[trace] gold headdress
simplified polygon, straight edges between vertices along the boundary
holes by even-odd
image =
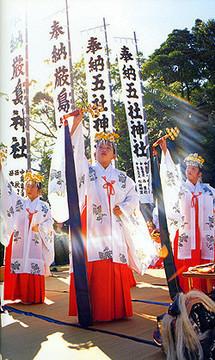
[[[111,145],[116,145],[116,144],[119,140],[119,135],[115,133],[109,131],[107,132],[100,132],[95,134],[95,141],[97,145],[98,145],[102,143],[111,143]]]
[[[1,148],[0,149],[0,161],[3,162],[5,161],[7,154],[7,150],[3,147]]]
[[[30,172],[27,172],[24,177],[24,181],[26,182],[28,181],[32,181],[38,183],[42,182],[43,180],[43,176],[41,176],[41,175]]]
[[[184,159],[184,163],[185,162],[190,165],[201,168],[203,167],[203,164],[205,160],[200,156],[199,157],[197,153],[193,153],[195,154],[190,154]]]

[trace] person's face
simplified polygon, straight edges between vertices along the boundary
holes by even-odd
[[[97,147],[95,155],[98,162],[105,168],[107,168],[110,164],[112,160],[116,158],[116,156],[114,153],[113,147],[111,145],[103,144],[102,144]]]
[[[38,188],[34,182],[30,181],[28,182],[27,182],[25,187],[26,193],[26,194],[31,201],[33,201],[39,196],[41,191]]]
[[[186,170],[186,176],[189,181],[195,185],[200,177],[201,177],[202,173],[200,172],[199,167],[194,166],[190,165],[187,165]]]

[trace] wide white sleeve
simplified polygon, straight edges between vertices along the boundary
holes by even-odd
[[[63,125],[58,131],[57,138],[52,157],[51,165],[50,169],[48,191],[48,198],[51,205],[51,209],[53,217],[56,221],[61,223],[69,219],[68,207],[66,186],[65,165],[65,135],[64,133],[65,129]]]
[[[45,265],[45,272],[46,276],[51,274],[50,273],[49,266],[51,265],[54,260],[54,244],[53,225],[53,221],[50,209],[49,209],[46,214],[44,221],[41,222],[38,227],[38,231],[39,235],[42,240],[42,246],[43,258]]]
[[[65,165],[65,128],[63,125],[59,130],[52,158],[51,166],[50,171],[48,193],[48,197],[51,205],[51,209],[53,217],[57,222],[63,222],[69,219],[69,214],[67,196],[66,182]],[[72,142],[75,166],[76,174],[77,186],[79,198],[79,205],[81,210],[84,203],[85,197],[85,187],[87,179],[88,169],[88,162],[84,155],[84,142],[82,130],[82,125],[80,124],[76,130],[72,137]]]
[[[120,208],[123,213],[119,216],[121,220],[125,239],[127,246],[128,251],[128,255],[129,267],[140,274],[143,275],[149,266],[156,255],[156,252],[153,240],[152,240],[145,220],[140,210],[139,195],[136,190],[134,181],[130,178],[126,176],[126,191],[124,199],[122,202],[117,204]]]
[[[156,255],[156,250],[154,242],[151,238],[147,225],[138,205],[134,211],[130,216],[122,209],[123,214],[119,216],[121,220],[126,243],[128,251],[128,263],[129,267],[141,275],[143,275],[152,262]]]
[[[76,176],[77,186],[79,199],[79,203],[80,211],[84,206],[85,202],[85,198],[87,190],[87,184],[89,180],[89,165],[90,165],[85,155],[83,128],[82,123],[81,122],[78,127],[76,129],[71,139],[74,153],[74,157]]]
[[[215,189],[208,184],[207,184],[211,191],[212,191],[213,197],[213,217],[214,231],[214,242],[215,240]]]
[[[125,196],[123,201],[117,204],[121,209],[122,211],[128,215],[132,214],[135,209],[139,206],[139,195],[136,190],[135,188],[135,184],[133,180],[127,176],[126,177],[126,191]]]
[[[170,153],[168,149],[165,156],[163,152],[162,151],[160,169],[160,174],[162,186],[162,190],[166,194],[170,193],[168,197],[172,199],[173,196],[173,201],[175,201],[177,197],[177,193],[180,189],[181,183],[179,170],[177,166],[175,165],[173,161]]]
[[[162,151],[160,169],[160,173],[162,188],[164,202],[168,225],[169,230],[173,237],[178,227],[178,225],[183,223],[182,218],[179,199],[180,189],[181,191],[182,182],[180,174],[180,170],[178,168],[174,163],[170,154],[168,149],[165,156]]]
[[[0,240],[3,245],[6,246],[9,244],[10,238],[12,233],[14,229],[15,213],[15,207],[17,203],[17,201],[22,201],[22,198],[16,194],[11,185],[8,181],[4,176],[3,171],[1,171],[0,174],[0,190],[1,188],[0,197],[0,233]]]

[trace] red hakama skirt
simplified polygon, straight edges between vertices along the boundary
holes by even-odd
[[[131,317],[133,314],[130,288],[137,285],[130,267],[126,264],[114,263],[112,259],[108,259],[96,261],[88,262],[86,256],[86,262],[90,295],[92,314],[94,321],[107,321],[127,317]],[[77,316],[77,308],[74,277],[74,272],[70,276],[70,287],[69,310],[69,316]],[[86,241],[86,230],[87,208],[86,205],[81,215],[82,231],[84,242]]]
[[[176,235],[174,241],[174,257],[177,274],[178,274],[179,284],[183,291],[186,293],[189,291],[188,280],[188,279],[183,277],[182,272],[187,272],[189,267],[193,267],[199,265],[205,264],[211,262],[211,260],[203,259],[201,257],[200,243],[199,234],[197,231],[196,235],[197,239],[196,244],[196,248],[195,250],[191,250],[191,258],[189,259],[178,259],[178,246],[179,234],[179,230],[177,230]],[[195,290],[199,290],[205,293],[207,293],[207,291],[206,280],[204,279],[193,278],[193,289]]]
[[[113,263],[112,259],[91,262],[88,262],[87,267],[88,279],[92,312],[93,320],[96,321],[107,321],[127,317],[131,317],[133,314],[131,298],[130,287],[136,285],[133,275],[127,264]],[[69,312],[69,316],[77,316],[77,311],[76,297],[75,290],[74,276],[73,272],[70,276],[70,289]]]
[[[4,300],[13,300],[11,301],[20,300],[26,303],[30,302],[33,303],[43,303],[45,299],[45,276],[43,275],[28,274],[28,273],[17,274],[11,273],[11,262],[12,244],[13,236],[12,234],[9,244],[6,249],[5,258],[5,262],[4,285]]]

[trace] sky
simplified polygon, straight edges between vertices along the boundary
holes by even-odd
[[[166,40],[169,33],[176,29],[193,28],[195,21],[198,17],[204,21],[215,17],[215,0],[67,0],[69,9],[69,16],[72,52],[72,60],[77,61],[81,55],[81,32],[88,29],[103,25],[104,18],[107,25],[108,44],[110,49],[113,48],[114,37],[120,37],[133,38],[135,32],[137,40],[138,50],[142,52],[146,58]],[[47,24],[50,24],[49,20],[56,12],[65,8],[66,0],[0,0],[1,46],[1,73],[5,74],[7,62],[8,40],[7,36],[12,16],[16,14],[20,11],[25,12],[25,3],[27,3],[28,24],[29,36],[29,63],[32,68],[30,76],[39,76],[39,69],[46,54],[47,45],[46,40]],[[2,91],[2,80],[0,86],[0,91]]]
[[[81,58],[82,50],[81,46],[82,42],[81,34],[86,30],[103,25],[103,18],[107,26],[108,47],[112,50],[114,48],[115,37],[133,38],[135,31],[137,42],[138,50],[142,52],[147,59],[166,39],[168,35],[175,29],[181,29],[188,28],[189,31],[194,25],[197,18],[206,21],[215,17],[215,0],[67,0],[69,9],[70,34],[71,38],[72,56],[73,63]],[[29,53],[29,73],[30,79],[34,79],[40,82],[46,82],[48,74],[48,69],[44,62],[47,57],[48,51],[47,40],[50,29],[50,19],[54,19],[56,12],[65,9],[66,0],[0,0],[0,72],[0,92],[8,93],[8,87],[11,74],[11,62],[9,59],[9,42],[10,44],[9,32],[12,17],[20,13],[24,14],[27,7],[28,23]],[[1,117],[4,116],[5,108],[5,99],[0,99],[0,111]],[[114,50],[111,55],[114,57]]]

